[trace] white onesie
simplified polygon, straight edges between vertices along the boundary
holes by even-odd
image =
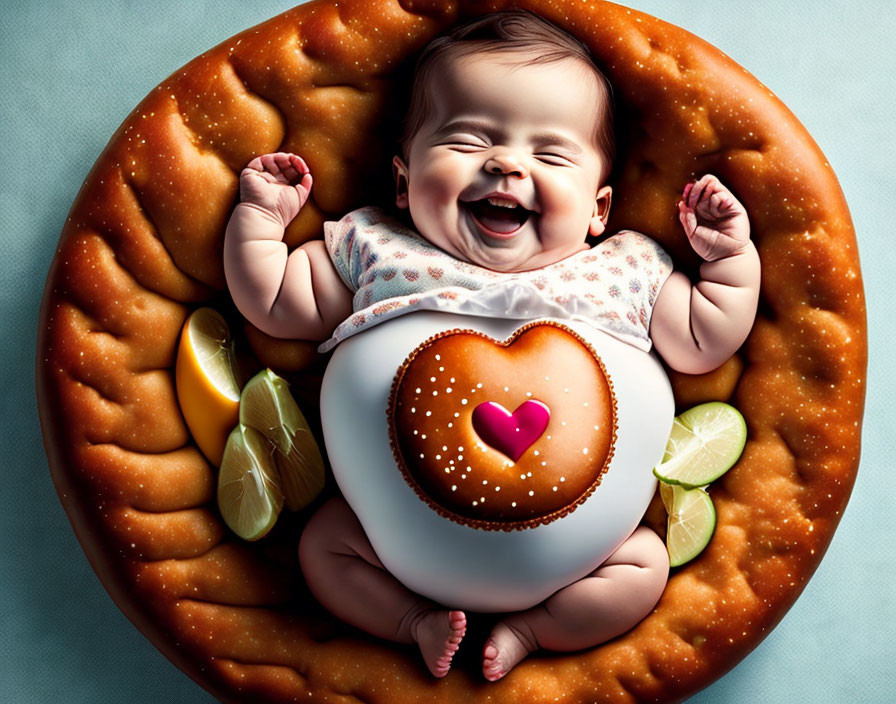
[[[586,322],[643,351],[650,351],[649,324],[656,297],[672,270],[671,259],[659,244],[643,234],[627,230],[605,239],[594,247],[540,269],[509,273],[497,272],[459,260],[435,246],[380,208],[366,207],[351,212],[338,221],[324,224],[325,243],[335,266],[346,285],[355,292],[353,303],[354,313],[336,328],[331,338],[320,346],[320,352],[327,352],[344,339],[394,317],[421,310],[429,310],[514,319],[554,318]]]

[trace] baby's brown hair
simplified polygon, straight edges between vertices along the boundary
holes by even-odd
[[[612,167],[616,154],[616,142],[614,128],[614,104],[611,84],[595,63],[590,51],[583,43],[555,25],[530,12],[521,10],[492,13],[456,27],[432,40],[423,50],[417,59],[409,105],[400,142],[406,157],[410,143],[426,119],[431,109],[428,87],[430,76],[441,61],[479,53],[494,53],[531,52],[534,47],[538,49],[538,55],[520,62],[522,66],[555,62],[565,59],[575,59],[591,70],[596,79],[599,99],[604,107],[596,125],[595,140],[605,159],[606,171],[601,178],[605,179]]]

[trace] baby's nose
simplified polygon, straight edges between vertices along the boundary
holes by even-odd
[[[502,151],[491,154],[485,164],[485,170],[491,174],[498,175],[512,175],[520,178],[524,178],[528,176],[528,169],[523,160],[517,157],[513,152],[507,151]]]

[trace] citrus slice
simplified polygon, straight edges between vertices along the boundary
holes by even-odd
[[[196,310],[188,317],[183,327],[179,344],[175,372],[178,401],[186,423],[199,448],[212,464],[220,466],[228,435],[238,421],[240,390],[234,374],[235,360],[232,342],[227,324],[218,311],[205,307]]]
[[[264,536],[275,524],[283,505],[283,496],[280,486],[276,467],[272,458],[275,449],[263,435],[254,429],[238,424],[228,437],[218,478],[217,498],[219,509],[227,525],[240,537],[247,540],[256,540]]]
[[[747,435],[746,425],[742,415],[733,406],[720,402],[710,402],[693,407],[675,418],[665,452],[663,462],[653,470],[656,477],[663,482],[680,485],[686,488],[695,488],[709,484],[731,468],[743,452]]]
[[[268,438],[277,449],[275,459],[286,504],[290,510],[297,511],[310,504],[323,489],[325,480],[325,470],[320,450],[305,418],[289,391],[288,382],[269,369],[257,373],[246,385],[241,396],[239,416],[241,423],[257,430]]]
[[[690,561],[702,552],[712,537],[716,523],[716,513],[714,505],[708,493],[702,488],[688,489],[678,485],[661,484],[660,489],[661,497],[668,513],[666,543],[670,558],[670,567],[677,567]]]
[[[239,422],[254,428],[269,438],[283,454],[288,453],[294,435],[299,427],[307,423],[289,391],[287,381],[269,369],[265,369],[254,376],[247,382],[240,397]]]
[[[323,490],[325,483],[325,470],[318,446],[310,431],[300,429],[296,435],[290,452],[284,456],[278,451],[275,458],[287,507],[290,511],[298,511],[309,505]]]

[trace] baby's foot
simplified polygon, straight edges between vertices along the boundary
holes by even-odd
[[[518,629],[510,627],[506,622],[500,622],[494,628],[485,645],[483,653],[483,673],[487,680],[494,681],[502,678],[517,664],[538,647],[532,634],[525,634]]]
[[[447,611],[434,609],[425,613],[416,624],[414,635],[427,666],[434,676],[440,678],[445,676],[450,668],[453,657],[466,631],[466,617],[462,611]]]

